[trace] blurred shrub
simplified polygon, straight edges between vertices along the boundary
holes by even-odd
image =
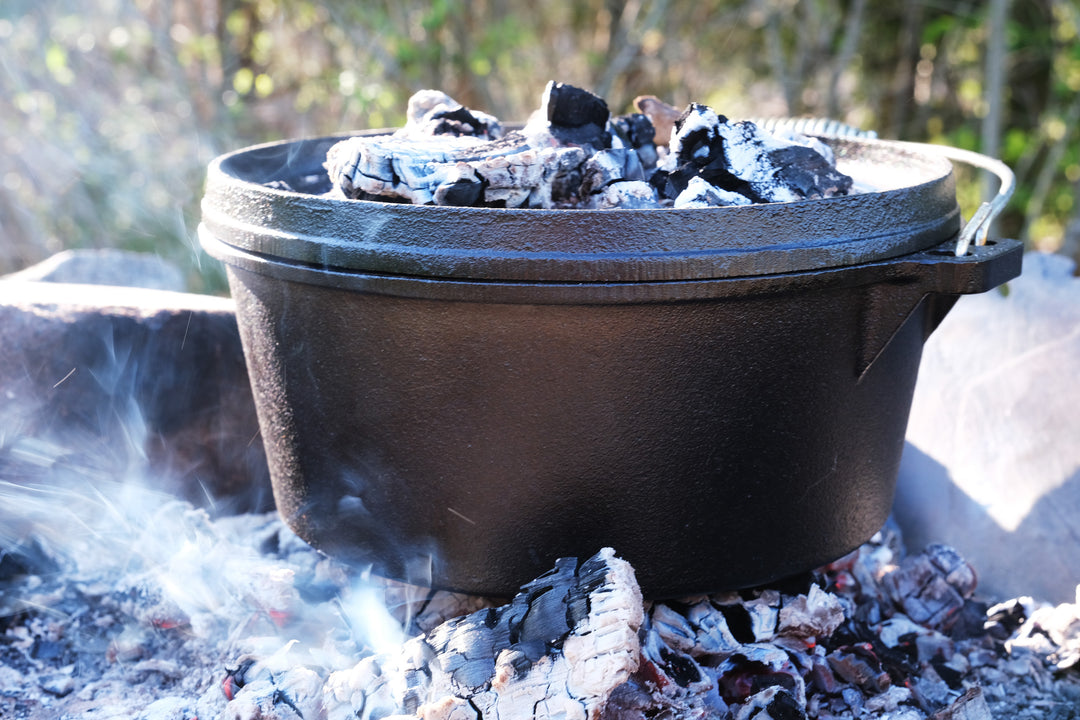
[[[988,85],[984,57],[991,36],[987,3],[949,1],[930,4],[918,0],[872,5],[866,0],[700,0],[693,4],[656,0],[589,0],[564,6],[515,0],[386,0],[311,2],[304,0],[7,0],[0,7],[0,96],[11,100],[0,104],[0,273],[15,270],[65,248],[115,246],[159,253],[188,269],[193,290],[223,292],[222,270],[199,251],[195,231],[206,164],[217,154],[260,141],[400,124],[407,96],[424,86],[444,89],[463,103],[521,121],[536,107],[545,81],[555,79],[587,87],[604,96],[615,111],[626,111],[637,94],[655,94],[677,105],[703,100],[729,116],[803,114],[835,117],[894,138],[948,143],[978,151],[992,100],[1002,100],[998,152],[1018,173],[1019,191],[1001,223],[1001,231],[1045,248],[1076,252],[1076,188],[1080,180],[1080,9],[1070,0],[1012,3],[1005,31],[1006,75]]]

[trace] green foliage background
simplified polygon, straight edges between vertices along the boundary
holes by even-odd
[[[465,104],[513,121],[527,118],[550,78],[579,85],[601,94],[616,112],[628,111],[636,94],[655,94],[679,107],[694,99],[730,116],[807,115],[835,117],[890,138],[945,143],[998,156],[1016,170],[1019,190],[999,223],[999,234],[1023,238],[1030,246],[1080,256],[1080,38],[1080,8],[1074,0],[964,2],[949,0],[872,3],[866,0],[592,0],[563,4],[499,0],[331,0],[3,0],[0,17],[0,273],[13,271],[65,248],[114,246],[156,252],[188,268],[193,290],[223,292],[222,270],[199,251],[195,235],[205,166],[217,154],[261,141],[401,124],[407,96],[424,87],[443,89]],[[961,199],[966,208],[978,201],[979,183],[969,182]],[[1001,76],[992,71],[995,42],[1004,50]],[[1000,31],[992,20],[995,7],[1005,9]]]

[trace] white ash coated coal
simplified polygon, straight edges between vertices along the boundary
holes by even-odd
[[[230,720],[419,718],[443,720],[714,718],[718,720],[800,720],[808,717],[964,720],[1080,717],[1080,604],[1045,605],[1024,597],[991,606],[975,597],[975,572],[955,550],[938,544],[908,555],[891,525],[855,552],[810,574],[760,589],[643,603],[631,567],[608,549],[581,563],[564,559],[507,603],[425,589],[373,578],[321,555],[297,538],[273,513],[211,518],[206,511],[154,493],[109,486],[97,480],[83,493],[2,485],[0,587],[0,717],[28,720],[67,718],[224,719]]]
[[[820,140],[791,133],[771,134],[749,121],[731,121],[703,105],[692,103],[682,113],[652,97],[637,99],[640,112],[612,117],[604,100],[582,89],[551,81],[544,90],[540,107],[522,129],[507,131],[493,116],[464,107],[442,92],[424,89],[409,100],[406,126],[391,134],[353,137],[331,146],[325,165],[336,197],[438,205],[560,209],[592,209],[691,208],[795,201],[846,195],[852,190],[852,178],[837,170],[832,150]]]

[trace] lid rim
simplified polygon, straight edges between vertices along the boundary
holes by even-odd
[[[298,263],[350,271],[481,280],[599,282],[625,282],[715,278],[770,274],[844,266],[892,258],[932,247],[958,233],[961,219],[955,196],[955,180],[949,160],[883,140],[836,139],[844,157],[891,159],[904,175],[925,178],[924,182],[894,189],[800,202],[696,209],[547,210],[426,206],[341,199],[263,186],[275,174],[309,172],[319,149],[338,140],[330,137],[272,143],[242,149],[216,158],[210,165],[203,203],[203,222],[216,238],[239,249]]]

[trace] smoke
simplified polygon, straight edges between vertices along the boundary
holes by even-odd
[[[39,575],[49,582],[103,585],[125,600],[127,623],[141,631],[179,628],[227,655],[273,652],[292,642],[291,655],[304,654],[333,670],[348,667],[369,651],[387,652],[405,640],[404,617],[394,618],[387,603],[385,587],[366,575],[321,556],[288,530],[274,513],[254,513],[213,518],[208,511],[158,489],[142,450],[147,424],[134,401],[110,410],[123,420],[115,423],[106,452],[89,452],[75,448],[79,436],[37,438],[19,435],[9,407],[0,452],[0,549],[19,574]]]
[[[388,584],[319,554],[256,501],[269,479],[250,473],[238,487],[239,500],[221,500],[220,464],[200,469],[200,460],[179,448],[222,444],[234,452],[228,468],[243,471],[245,452],[258,448],[253,407],[234,321],[205,307],[165,311],[149,306],[125,310],[114,304],[90,312],[66,304],[65,291],[84,298],[107,289],[21,282],[12,292],[53,298],[30,309],[0,303],[0,322],[19,342],[0,349],[0,553],[0,616],[30,612],[65,614],[72,596],[108,609],[117,622],[109,632],[111,656],[122,659],[185,652],[224,671],[224,663],[248,654],[267,656],[289,645],[288,657],[332,670],[351,666],[364,654],[387,650],[402,642],[416,602],[428,601],[428,592]],[[254,511],[232,514],[238,505]]]

